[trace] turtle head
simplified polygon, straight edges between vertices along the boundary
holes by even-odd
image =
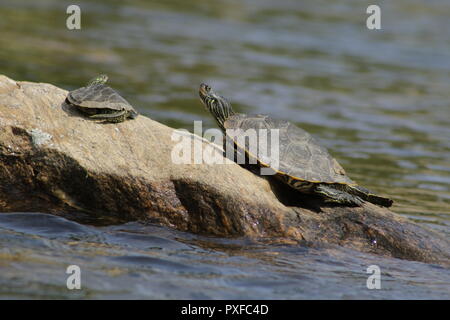
[[[199,95],[202,102],[208,110],[213,116],[222,130],[224,130],[224,123],[228,117],[234,114],[233,110],[230,103],[223,97],[217,94],[213,91],[209,85],[202,83],[199,89]]]
[[[92,79],[88,82],[87,87],[99,84],[105,84],[108,80],[108,76],[105,74],[101,74]]]

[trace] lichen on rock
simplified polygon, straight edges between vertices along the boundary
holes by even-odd
[[[35,128],[28,131],[31,137],[33,145],[38,146],[45,144],[51,140],[52,139],[52,135],[42,131],[39,129]]]

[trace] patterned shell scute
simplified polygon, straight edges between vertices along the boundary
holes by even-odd
[[[106,85],[102,84],[97,84],[92,86],[84,87],[80,88],[69,93],[69,101],[74,104],[81,107],[88,108],[102,109],[121,110],[133,110],[132,106],[122,97],[114,90],[110,87]]]
[[[243,140],[242,137],[248,129],[255,129],[259,140],[263,136],[258,129],[278,129],[279,143],[279,148],[274,147],[274,150],[279,150],[279,163],[277,168],[273,165],[269,165],[281,174],[285,174],[295,179],[304,180],[311,182],[355,184],[352,180],[346,176],[345,171],[333,157],[328,153],[327,149],[319,145],[312,136],[302,129],[294,125],[287,121],[273,119],[265,115],[255,115],[235,114],[227,119],[224,124],[225,129],[241,129],[233,136],[227,135],[235,141],[239,147],[249,151],[248,138],[245,142],[245,145],[241,145]],[[264,155],[270,155],[273,131],[267,130],[267,143],[258,143],[258,154],[250,153],[263,164],[270,163]],[[278,140],[274,138],[274,143]],[[240,136],[242,140],[238,140]]]

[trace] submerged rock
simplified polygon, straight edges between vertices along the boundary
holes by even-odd
[[[174,164],[171,157],[177,142],[172,139],[173,129],[144,116],[118,124],[102,123],[89,120],[64,102],[68,92],[49,84],[17,82],[0,75],[0,212],[29,211],[42,211],[80,221],[101,224],[138,220],[156,223],[185,231],[220,236],[244,236],[282,241],[300,241],[306,244],[336,244],[366,252],[371,252],[406,259],[449,264],[450,246],[447,239],[388,210],[368,203],[361,207],[346,207],[326,205],[320,199],[301,195],[271,178],[260,177],[232,162],[223,159],[224,164]],[[222,157],[220,151],[198,136],[184,134],[188,138]]]

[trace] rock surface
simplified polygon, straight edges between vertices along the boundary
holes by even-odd
[[[0,212],[29,211],[47,212],[73,219],[93,223],[115,223],[133,220],[145,220],[186,231],[221,236],[241,236],[288,241],[299,241],[306,244],[336,244],[366,252],[371,252],[405,259],[439,263],[448,265],[450,260],[450,245],[447,239],[386,209],[370,204],[355,208],[325,205],[319,199],[304,197],[276,182],[256,175],[229,161],[225,164],[172,164],[171,153],[176,142],[171,139],[173,129],[143,116],[118,124],[106,124],[89,120],[64,102],[68,92],[49,84],[18,82],[0,75]],[[193,135],[186,136],[206,147],[210,144]]]

